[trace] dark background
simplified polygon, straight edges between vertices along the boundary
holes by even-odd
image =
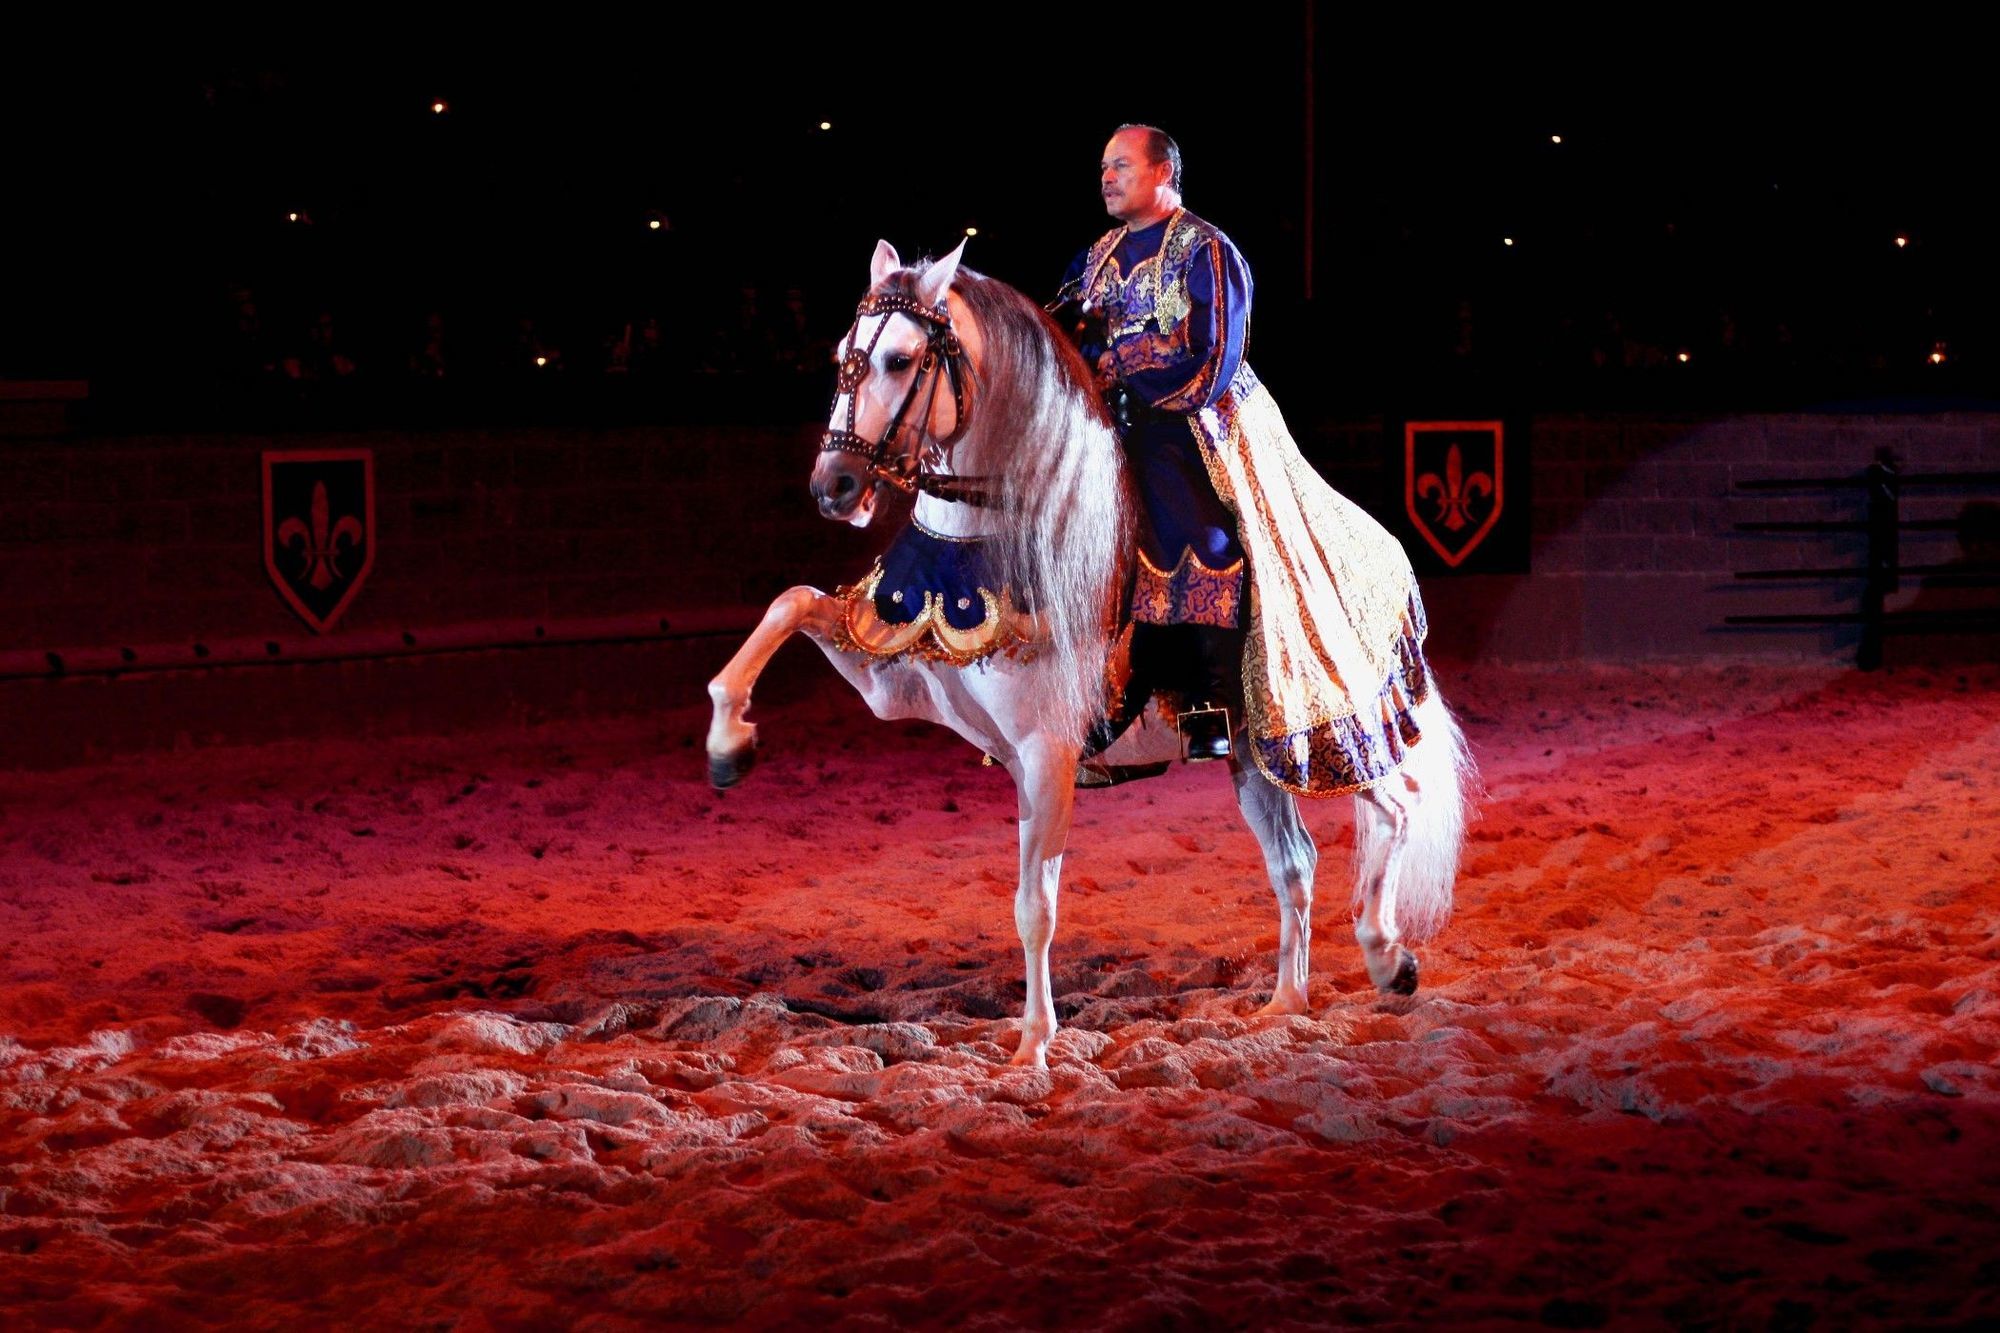
[[[337,10],[292,31],[207,39],[185,32],[54,33],[16,45],[7,78],[10,194],[0,377],[89,378],[96,417],[139,422],[260,412],[401,416],[563,412],[817,414],[828,390],[823,347],[844,327],[878,236],[910,255],[943,250],[976,225],[967,262],[1046,299],[1069,258],[1107,226],[1093,187],[1100,145],[1122,119],[1156,120],[1187,152],[1187,202],[1235,238],[1258,278],[1254,360],[1291,411],[1454,410],[1454,399],[1514,410],[1691,405],[1734,409],[1985,402],[1996,387],[1987,95],[1966,34],[1912,23],[1752,35],[1715,22],[1388,27],[1327,6],[1279,5],[1227,14],[1165,7],[1106,17],[1048,5],[964,11],[891,28],[877,11],[748,8],[678,20],[673,12],[414,29]],[[617,348],[652,319],[658,346]]]

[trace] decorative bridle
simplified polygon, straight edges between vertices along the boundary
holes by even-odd
[[[921,490],[945,501],[983,506],[992,502],[982,478],[953,475],[936,470],[944,460],[944,448],[965,433],[967,373],[965,348],[953,329],[945,300],[926,307],[914,297],[898,293],[872,293],[862,298],[846,340],[848,348],[838,371],[836,393],[848,395],[845,429],[828,429],[821,438],[819,452],[850,452],[865,459],[868,474],[908,494]],[[878,441],[870,442],[854,430],[859,388],[871,371],[874,352],[894,313],[907,315],[925,327],[927,343],[912,384]],[[913,446],[899,453],[894,451],[911,407],[923,396],[922,423],[930,421],[941,378],[950,384],[955,407],[955,423],[949,435],[923,446],[924,427],[912,427]],[[873,316],[884,316],[864,350],[858,343],[861,320]]]

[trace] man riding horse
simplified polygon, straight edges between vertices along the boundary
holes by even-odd
[[[1407,558],[1394,537],[1316,476],[1300,455],[1270,395],[1245,360],[1253,286],[1248,268],[1227,235],[1181,206],[1181,150],[1157,127],[1127,124],[1112,135],[1100,165],[1100,190],[1108,213],[1121,222],[1073,261],[1058,298],[1117,423],[1141,506],[1136,569],[1130,601],[1132,673],[1094,745],[1102,749],[1157,691],[1174,702],[1187,759],[1231,758],[1229,702],[1244,699],[1251,761],[1276,783],[1302,795],[1337,795],[1372,783],[1397,766],[1407,739],[1409,706],[1427,692],[1423,613]]]
[[[1105,614],[1122,590],[1134,528],[1128,458],[1108,423],[1087,363],[1040,307],[1007,284],[961,267],[962,250],[908,267],[885,240],[871,259],[869,285],[842,345],[835,397],[813,466],[810,490],[826,518],[866,526],[881,484],[913,493],[911,517],[864,581],[829,594],[804,583],[784,591],[708,687],[713,709],[706,745],[712,782],[721,789],[741,781],[754,760],[758,728],[746,717],[757,678],[784,641],[803,631],[880,718],[923,718],[950,728],[1006,770],[1016,786],[1018,863],[1013,915],[1024,953],[1025,992],[1016,1064],[1045,1065],[1058,1022],[1050,957],[1080,758],[1103,709],[1114,627]],[[1221,392],[1181,415],[1239,548],[1236,589],[1248,688],[1235,735],[1252,759],[1230,763],[1232,785],[1280,907],[1277,966],[1265,1015],[1307,1013],[1316,846],[1291,793],[1354,795],[1354,931],[1371,982],[1404,995],[1418,986],[1418,960],[1409,945],[1434,935],[1449,915],[1466,814],[1467,752],[1421,657],[1422,614],[1399,546],[1305,467],[1267,395],[1238,359]],[[1161,329],[1187,338],[1190,255],[1225,255],[1220,235],[1175,210],[1150,258],[1112,272],[1114,241],[1089,274],[1094,307],[1127,300],[1109,336],[1125,379],[1145,370],[1143,334]],[[1133,332],[1130,301],[1144,299],[1148,313]],[[1242,575],[1251,574],[1247,620],[1241,617]]]

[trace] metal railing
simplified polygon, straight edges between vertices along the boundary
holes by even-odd
[[[1864,517],[1850,520],[1776,520],[1737,522],[1738,532],[1835,534],[1865,533],[1866,547],[1863,565],[1736,571],[1737,580],[1849,580],[1861,583],[1858,609],[1852,612],[1729,615],[1724,623],[1745,626],[1858,625],[1861,631],[1856,664],[1864,671],[1881,666],[1885,635],[1959,632],[2000,633],[2000,601],[1989,607],[1887,610],[1886,599],[1899,590],[1902,576],[1922,576],[1927,586],[2000,587],[2000,563],[1973,561],[1945,564],[1900,564],[1901,534],[1909,531],[1959,531],[1963,519],[1901,518],[1902,495],[1907,489],[2000,490],[2000,471],[1903,473],[1884,455],[1856,476],[1766,479],[1737,482],[1737,493],[1796,491],[1864,491]]]

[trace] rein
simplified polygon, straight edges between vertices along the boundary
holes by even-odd
[[[966,429],[966,371],[964,347],[952,327],[944,300],[928,308],[912,297],[895,293],[866,295],[858,306],[837,377],[836,394],[848,397],[845,428],[825,431],[818,452],[849,452],[865,458],[868,474],[888,483],[907,494],[922,491],[944,501],[982,507],[993,503],[984,478],[954,475],[934,470],[943,457],[942,447],[961,437]],[[914,380],[879,441],[870,442],[854,430],[859,387],[871,371],[873,354],[894,313],[910,316],[926,328],[927,345]],[[949,437],[890,456],[910,409],[921,393],[924,398],[921,420],[928,422],[936,402],[940,373],[950,384],[955,407],[955,423]],[[884,316],[865,350],[856,341],[861,319],[873,316]],[[921,442],[922,428],[911,432]]]

